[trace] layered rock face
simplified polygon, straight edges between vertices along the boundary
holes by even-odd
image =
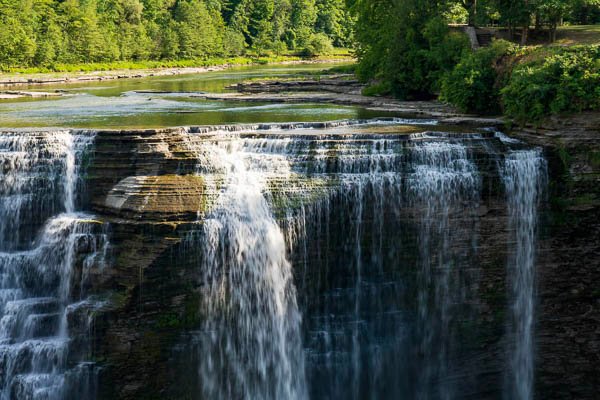
[[[596,373],[600,360],[600,333],[597,328],[600,317],[600,294],[597,283],[600,278],[600,232],[598,222],[600,215],[600,146],[598,142],[600,131],[600,115],[594,111],[567,118],[557,118],[546,121],[541,126],[516,129],[513,135],[535,145],[543,146],[548,157],[550,178],[549,187],[548,208],[545,214],[539,252],[538,277],[539,316],[538,321],[537,386],[541,398],[557,399],[574,398],[594,398],[600,389],[600,379]]]
[[[94,212],[110,220],[117,257],[105,288],[123,287],[117,308],[96,319],[97,352],[107,359],[100,396],[132,398],[160,393],[159,397],[201,397],[237,388],[196,375],[205,357],[225,364],[228,356],[211,354],[201,328],[206,317],[207,277],[203,275],[206,233],[200,227],[212,210],[218,210],[220,194],[230,185],[240,184],[233,164],[220,165],[227,153],[250,167],[287,240],[288,257],[293,268],[299,308],[303,316],[301,339],[304,349],[307,374],[304,383],[310,396],[357,397],[387,394],[500,396],[505,389],[505,370],[516,339],[507,333],[509,286],[506,275],[507,253],[513,249],[500,169],[507,146],[491,134],[395,134],[362,127],[354,132],[335,126],[315,132],[302,126],[247,126],[237,132],[222,128],[127,132],[98,132],[88,179]],[[222,389],[206,389],[215,384]]]
[[[573,341],[556,333],[552,318],[570,318],[554,299],[557,288],[566,286],[575,300],[579,283],[556,277],[565,275],[558,253],[569,246],[543,217],[539,230],[535,210],[543,203],[545,162],[540,153],[482,130],[472,134],[432,132],[425,126],[410,134],[390,119],[347,127],[348,123],[187,128],[135,131],[70,132],[93,137],[93,143],[81,159],[80,206],[110,243],[105,252],[106,267],[86,269],[83,260],[70,264],[74,274],[65,305],[83,293],[101,302],[86,314],[91,324],[71,353],[81,356],[68,365],[91,365],[94,397],[107,399],[241,397],[252,389],[254,398],[363,398],[388,396],[470,398],[530,397],[534,391],[543,395],[552,393],[553,365],[565,359]],[[580,368],[581,374],[564,373],[569,393],[591,398],[592,379]],[[70,333],[87,326],[73,314]],[[542,249],[536,262],[535,251],[537,230],[542,236]],[[78,261],[98,251],[82,245]],[[553,185],[556,159],[550,157],[550,189]],[[535,273],[541,278],[536,310]],[[589,333],[584,314],[576,324]],[[579,362],[591,362],[582,355]]]

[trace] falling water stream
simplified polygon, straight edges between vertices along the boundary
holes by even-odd
[[[285,239],[271,212],[263,193],[267,185],[266,177],[268,173],[288,174],[285,160],[267,165],[253,159],[253,154],[237,140],[223,146],[209,145],[203,149],[206,159],[198,168],[216,169],[222,176],[222,181],[212,183],[220,186],[220,196],[213,212],[204,218],[200,241],[203,250],[200,265],[206,287],[203,312],[207,317],[201,328],[200,339],[203,356],[198,367],[205,398],[298,399],[306,397],[300,331],[300,315],[297,307],[291,267],[286,255]]]
[[[199,273],[201,325],[183,336],[194,344],[178,348],[193,351],[193,366],[180,374],[193,374],[194,392],[185,394],[190,398],[239,399],[382,398],[452,399],[489,391],[491,398],[532,399],[534,394],[535,316],[535,264],[537,212],[545,183],[545,162],[540,151],[496,139],[484,132],[466,133],[422,132],[406,135],[379,133],[372,127],[407,125],[413,121],[389,119],[314,125],[292,124],[186,129],[190,148],[197,157],[196,173],[205,181],[210,203],[182,235]],[[95,398],[94,365],[84,347],[89,338],[88,316],[103,304],[86,293],[82,282],[88,270],[104,268],[109,247],[106,226],[82,211],[86,190],[83,178],[88,155],[94,144],[93,131],[14,131],[0,133],[0,382],[0,399]],[[486,285],[482,205],[495,196],[498,189],[506,199],[497,228],[509,231],[506,266],[504,295],[509,308],[500,333],[494,330],[498,322],[486,312],[480,289]],[[507,346],[487,351],[491,340]],[[436,121],[423,121],[423,126],[434,127]]]
[[[507,398],[522,399],[533,399],[534,363],[535,290],[535,263],[537,220],[537,208],[541,198],[546,180],[546,163],[539,149],[515,151],[507,155],[502,170],[502,178],[506,187],[508,205],[510,216],[510,226],[513,232],[515,249],[508,263],[508,272],[511,282],[511,313],[509,324],[511,338],[510,359],[510,367],[508,375],[506,393]]]
[[[480,234],[479,215],[483,179],[490,179],[481,168],[502,164],[494,174],[506,185],[510,229],[517,235],[511,264],[516,274],[508,295],[513,317],[507,335],[516,338],[504,368],[509,378],[505,391],[507,398],[532,398],[534,291],[535,215],[543,181],[540,168],[543,159],[538,151],[511,151],[501,145],[494,151],[483,137],[438,134],[416,135],[414,139],[376,135],[336,135],[335,129],[318,133],[303,130],[307,126],[298,126],[293,134],[277,129],[257,136],[255,128],[210,133],[199,152],[199,172],[219,194],[211,212],[201,216],[203,228],[189,237],[201,247],[205,321],[195,337],[200,385],[203,396],[218,398],[398,398],[443,399],[461,398],[478,384],[485,390],[485,361],[465,362],[469,357],[482,359],[473,343],[486,333],[475,324],[465,332],[465,324],[478,317],[480,274],[477,269]],[[498,154],[508,151],[504,164]],[[193,135],[209,134],[197,129]]]
[[[81,191],[80,169],[83,156],[94,138],[86,133],[74,134],[68,131],[2,132],[0,136],[0,391],[1,399],[44,399],[85,398],[93,396],[92,372],[84,357],[69,351],[70,344],[82,340],[88,333],[86,327],[71,325],[68,321],[81,313],[98,305],[83,298],[74,298],[71,292],[76,263],[80,263],[83,269],[95,268],[102,264],[108,243],[105,231],[95,229],[90,216],[76,212]]]

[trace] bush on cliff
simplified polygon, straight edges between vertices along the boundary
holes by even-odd
[[[600,109],[600,46],[554,47],[519,47],[503,41],[495,41],[492,46],[465,55],[452,71],[445,76],[442,85],[441,98],[457,107],[464,112],[487,114],[502,112],[519,123],[536,122],[547,116],[573,112]]]
[[[557,48],[537,50],[540,54],[536,57],[535,50],[531,61],[523,61],[517,64],[513,70],[506,86],[501,91],[504,113],[518,122],[537,121],[548,115],[552,115],[589,110],[600,110],[600,45],[565,48]]]
[[[492,114],[500,111],[500,89],[502,73],[502,59],[515,51],[514,45],[508,42],[500,40],[494,42],[490,47],[467,53],[451,72],[443,78],[441,88],[441,99],[454,105],[464,112],[474,112],[482,114]]]

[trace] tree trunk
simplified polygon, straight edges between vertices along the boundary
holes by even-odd
[[[527,43],[528,38],[529,34],[529,26],[524,26],[522,30],[521,43],[521,45],[526,45]]]
[[[535,20],[535,31],[538,32],[541,30],[542,26],[541,15],[539,11],[536,11]]]
[[[530,16],[529,12],[526,13],[528,14],[525,19],[521,37],[521,45],[526,45],[528,40],[529,28],[531,20],[531,16]],[[529,5],[529,0],[525,0],[525,6],[526,10],[528,9]]]

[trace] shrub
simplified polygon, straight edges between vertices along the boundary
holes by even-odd
[[[230,57],[244,55],[246,48],[246,44],[244,35],[238,31],[230,28],[226,28],[224,32],[223,39],[223,51],[224,55]]]
[[[480,49],[474,52],[466,53],[453,70],[445,76],[442,83],[441,99],[457,106],[462,112],[473,112],[485,114],[497,113],[501,110],[500,99],[500,76],[498,67],[501,63],[501,59],[515,50],[509,42],[500,40],[495,42],[489,47]]]
[[[374,83],[366,87],[362,90],[362,94],[366,96],[379,96],[391,94],[392,88],[388,81],[384,81],[382,82]]]
[[[322,55],[328,55],[333,53],[333,46],[330,38],[326,35],[322,33],[317,33],[312,35],[311,35],[309,39],[301,53],[303,56],[312,57]]]
[[[357,64],[349,64],[347,65],[339,65],[328,69],[326,73],[335,74],[352,74],[356,73]]]
[[[570,48],[555,48],[553,53],[541,60],[535,60],[523,63],[515,67],[507,86],[502,89],[502,101],[506,115],[521,123],[528,121],[537,121],[548,115],[582,111],[600,109],[600,46],[581,46]]]

